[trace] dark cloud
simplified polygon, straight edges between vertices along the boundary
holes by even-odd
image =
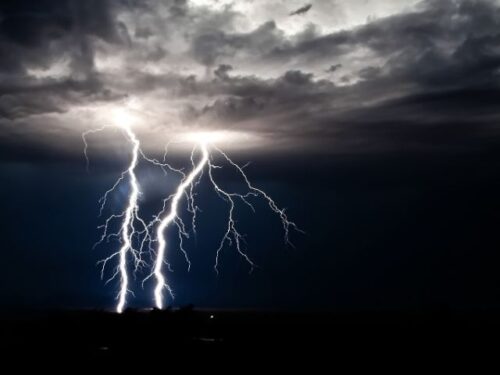
[[[227,73],[234,69],[233,68],[231,65],[226,64],[222,64],[218,66],[218,68],[214,71],[214,75],[219,78],[221,79],[225,79],[229,78]]]
[[[295,71],[287,71],[283,77],[283,81],[287,84],[293,85],[300,86],[311,84],[311,79],[312,81],[313,74],[310,74],[304,73],[298,70],[293,70]]]
[[[43,62],[48,59],[57,57],[66,52],[67,47],[71,53],[77,54],[75,61],[86,57],[92,53],[88,44],[88,37],[93,36],[111,42],[118,42],[119,36],[110,1],[101,1],[97,0],[83,1],[64,0],[60,1],[52,0],[42,0],[35,2],[24,0],[3,2],[0,6],[0,41],[4,50],[11,49],[10,53],[15,52],[19,65]],[[57,48],[52,48],[55,42]],[[91,64],[91,60],[85,62]]]
[[[431,69],[432,59],[441,67],[445,63],[472,64],[487,53],[494,54],[491,47],[496,42],[499,17],[498,5],[490,1],[466,1],[444,1],[437,3],[428,1],[423,9],[419,11],[383,18],[360,27],[293,43],[282,41],[267,52],[267,57],[277,59],[306,58],[325,59],[348,53],[358,47],[367,48],[384,57],[389,57],[390,68],[397,68],[402,64],[412,71],[421,61]],[[481,55],[474,57],[473,45]],[[451,47],[455,51],[446,51]]]
[[[155,95],[156,100],[178,100],[182,121],[229,127],[275,135],[293,144],[327,148],[346,151],[401,149],[407,147],[428,149],[428,142],[439,132],[437,146],[446,144],[444,135],[448,130],[451,140],[460,136],[460,148],[465,148],[469,138],[471,147],[477,147],[477,142],[494,143],[497,136],[495,131],[500,115],[492,104],[497,100],[500,90],[500,7],[493,0],[424,1],[414,10],[374,20],[354,28],[323,34],[315,25],[294,36],[287,35],[275,21],[270,20],[246,32],[236,31],[235,24],[241,15],[228,8],[216,10],[191,7],[187,1],[166,2],[161,9],[156,1],[135,1],[84,3],[68,1],[54,2],[46,0],[32,6],[23,1],[0,6],[3,21],[0,27],[0,49],[7,51],[0,60],[0,116],[11,119],[49,112],[63,112],[74,103],[116,100],[128,94]],[[99,72],[95,63],[95,39],[114,47],[103,51],[111,55],[129,49],[137,53],[113,74]],[[62,78],[37,78],[27,75],[28,68],[46,69],[65,55],[69,60],[69,76]],[[170,61],[181,67],[186,60],[201,65],[205,74],[185,73],[180,69],[154,74],[141,68],[148,63],[167,67]],[[125,9],[140,14],[132,26],[118,22],[116,15]],[[178,38],[175,43],[184,45],[184,53],[175,58],[176,51],[157,41],[163,38]],[[15,19],[35,20],[23,31]],[[335,64],[325,71],[325,63],[333,60]],[[328,73],[338,72],[341,67],[342,77]]]
[[[367,80],[371,80],[375,79],[382,73],[382,69],[378,67],[367,67],[362,69],[358,72],[358,76],[362,79]]]
[[[85,2],[69,0],[58,1],[52,0],[43,0],[35,2],[22,0],[20,1],[8,1],[0,3],[0,78],[0,116],[11,119],[37,114],[63,111],[72,103],[99,98],[107,100],[115,98],[110,89],[105,88],[99,80],[99,74],[95,71],[93,37],[109,43],[121,43],[127,32],[124,25],[116,21],[111,1],[90,0]],[[36,78],[29,74],[29,69],[35,69],[43,73],[52,65],[66,62],[69,72],[69,77],[59,79],[55,78]]]
[[[296,9],[296,10],[289,13],[290,16],[299,15],[307,13],[312,7],[312,4],[308,4]]]
[[[138,38],[144,38],[146,39],[152,36],[153,36],[153,32],[149,27],[145,26],[141,26],[137,28],[135,32],[135,37]]]
[[[339,70],[342,66],[342,64],[333,64],[335,65],[331,65],[326,71],[328,73],[333,73]]]
[[[221,58],[234,56],[237,52],[247,52],[259,57],[264,54],[282,41],[283,37],[282,33],[277,27],[275,21],[270,21],[263,24],[256,29],[248,33],[227,33],[220,29],[212,30],[203,30],[194,37],[192,44],[192,53],[194,58],[201,63],[208,66],[214,65],[217,60]]]
[[[296,41],[286,38],[273,21],[269,22],[248,33],[228,33],[221,30],[200,33],[194,37],[192,47],[193,56],[203,64],[211,66],[220,59],[242,54],[259,57],[263,62],[300,60],[306,64],[345,55],[362,48],[370,50],[374,54],[384,59],[385,69],[395,77],[405,75],[407,79],[411,74],[416,79],[431,81],[441,81],[467,75],[468,73],[481,74],[483,69],[494,72],[498,62],[498,56],[494,47],[498,41],[497,33],[499,18],[498,6],[492,1],[443,1],[438,4],[427,1],[421,10],[380,19],[354,29],[323,35],[308,33],[308,37],[299,37]]]
[[[63,80],[30,80],[26,79],[22,83],[16,83],[12,86],[6,86],[0,85],[0,116],[9,119],[23,118],[31,115],[56,112],[63,113],[74,104],[85,104],[89,102],[110,101],[121,99],[124,96],[113,92],[109,89],[105,88],[99,80],[92,77],[84,80],[65,79]]]
[[[233,122],[238,118],[243,121],[260,115],[269,121],[269,131],[284,131],[288,137],[309,135],[311,142],[327,143],[324,139],[353,139],[345,145],[347,149],[355,144],[354,139],[358,139],[360,144],[371,143],[379,148],[412,146],[425,148],[434,133],[433,129],[439,129],[440,134],[450,133],[450,140],[456,139],[457,121],[460,121],[461,147],[466,147],[468,130],[471,139],[477,139],[476,135],[481,133],[496,137],[495,129],[500,117],[490,104],[499,98],[500,86],[500,52],[496,46],[500,40],[500,8],[492,1],[444,1],[437,4],[428,1],[417,11],[378,20],[353,30],[343,31],[292,44],[274,33],[272,24],[263,25],[258,32],[275,36],[265,50],[252,49],[250,42],[257,31],[238,37],[238,43],[230,42],[231,48],[248,49],[265,59],[330,58],[334,55],[344,55],[357,48],[367,48],[382,59],[380,65],[366,66],[345,80],[357,79],[358,83],[340,87],[300,70],[288,71],[275,80],[265,80],[254,77],[234,77],[225,81],[223,86],[209,89],[212,95],[226,94],[224,100],[217,99],[213,106],[203,107],[204,116],[214,110],[219,121],[226,116]],[[221,48],[227,48],[226,42],[234,37],[226,35]],[[429,136],[417,136],[412,140],[412,135],[428,132]],[[335,64],[329,71],[336,71],[342,64]],[[469,97],[480,93],[481,100]],[[365,122],[367,126],[359,128],[357,124]],[[395,137],[400,132],[409,137]],[[286,130],[280,124],[287,124]]]

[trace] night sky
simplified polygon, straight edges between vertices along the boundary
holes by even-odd
[[[114,308],[119,280],[104,284],[97,262],[116,250],[117,242],[91,249],[100,236],[99,199],[130,162],[130,146],[120,133],[110,128],[89,138],[90,165],[87,172],[81,132],[109,125],[113,110],[133,103],[138,123],[135,129],[146,154],[160,159],[167,141],[184,132],[230,131],[242,137],[220,146],[239,164],[251,163],[244,169],[254,185],[267,191],[305,233],[290,233],[294,247],[284,245],[281,223],[262,202],[256,202],[256,214],[238,204],[238,224],[247,237],[247,252],[259,267],[252,272],[234,248],[224,247],[219,276],[213,271],[214,256],[223,232],[227,205],[215,196],[204,176],[197,197],[200,208],[197,236],[185,243],[193,265],[188,273],[173,232],[169,258],[175,272],[166,272],[176,296],[173,306],[192,304],[203,308],[360,311],[386,310],[441,311],[499,310],[500,306],[500,60],[500,1],[491,0],[322,0],[304,1],[156,0],[3,0],[0,4],[0,230],[1,243],[0,306],[4,309],[83,308]],[[176,184],[167,174],[142,162],[138,169],[142,189],[141,212],[149,219]],[[147,269],[131,282],[135,295],[128,300],[131,307],[152,307],[153,282],[140,286]],[[242,180],[225,168],[217,172],[222,185],[236,191],[242,188]],[[126,184],[113,195],[106,215],[122,208],[128,192]],[[174,166],[190,168],[189,150],[178,148],[169,157]]]

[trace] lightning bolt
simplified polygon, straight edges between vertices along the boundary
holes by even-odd
[[[214,144],[213,137],[209,134],[200,134],[196,136],[195,144],[191,152],[192,170],[187,173],[170,165],[167,161],[168,144],[165,150],[162,161],[147,157],[142,150],[140,142],[131,127],[131,120],[123,111],[115,113],[116,129],[121,130],[131,146],[131,159],[127,167],[120,175],[111,188],[106,191],[99,201],[100,205],[99,216],[105,211],[109,196],[120,186],[127,183],[128,191],[126,206],[121,212],[112,214],[97,228],[102,230],[101,237],[93,247],[116,238],[120,244],[119,249],[97,263],[102,265],[101,272],[102,280],[108,263],[118,257],[118,263],[111,276],[106,280],[106,284],[119,276],[119,291],[117,297],[116,311],[121,314],[126,306],[128,294],[133,293],[129,287],[129,260],[133,261],[133,277],[144,266],[149,266],[145,259],[147,254],[153,262],[151,273],[142,280],[142,286],[149,279],[154,277],[156,284],[154,290],[154,304],[161,310],[164,306],[164,293],[165,289],[174,298],[173,292],[164,274],[163,265],[171,269],[166,256],[168,243],[166,237],[167,230],[171,225],[176,227],[179,240],[179,249],[185,257],[189,272],[191,264],[188,254],[184,247],[184,240],[190,237],[189,231],[180,214],[181,201],[186,197],[186,210],[191,216],[191,229],[195,236],[197,215],[200,210],[195,201],[196,192],[205,170],[207,178],[218,197],[228,204],[227,225],[215,254],[214,270],[218,274],[221,253],[226,246],[233,246],[241,257],[250,265],[250,273],[257,266],[247,254],[245,248],[245,237],[237,226],[236,213],[236,202],[240,201],[256,212],[251,200],[259,197],[267,203],[271,211],[279,217],[283,226],[285,243],[292,245],[289,239],[290,229],[302,232],[294,222],[290,221],[284,209],[279,207],[275,201],[264,191],[252,185],[244,170],[245,166],[239,166],[223,151]],[[172,172],[181,176],[180,182],[173,193],[163,200],[163,206],[159,213],[147,224],[139,215],[139,199],[142,193],[136,171],[140,160],[162,169],[165,174]],[[214,171],[223,168],[232,168],[241,178],[246,191],[239,193],[225,190],[217,181]],[[108,126],[103,127],[86,131],[82,134],[87,170],[89,165],[87,136],[106,130]],[[215,165],[214,156],[224,164]],[[119,229],[113,229],[118,221]],[[198,153],[199,159],[194,161]]]
[[[123,171],[115,183],[103,196],[100,200],[100,216],[102,214],[107,202],[108,198],[125,179],[128,179],[128,185],[129,191],[127,205],[123,212],[117,214],[113,214],[107,218],[104,224],[97,228],[104,230],[100,239],[93,247],[112,237],[117,237],[121,245],[119,250],[97,263],[102,264],[101,273],[101,277],[104,278],[104,271],[108,262],[118,256],[119,261],[114,273],[106,282],[106,284],[119,275],[120,277],[120,286],[117,298],[118,302],[115,310],[120,314],[124,309],[129,291],[129,278],[127,260],[130,254],[134,261],[134,272],[138,270],[141,266],[146,264],[143,258],[144,248],[147,241],[151,240],[151,237],[148,224],[139,216],[139,210],[138,201],[141,194],[140,186],[136,174],[136,169],[139,161],[139,157],[142,153],[139,141],[129,124],[121,124],[120,127],[123,131],[127,139],[131,144],[132,157],[127,169]],[[89,162],[87,151],[88,148],[87,137],[92,134],[105,130],[107,126],[87,131],[81,135],[85,145],[84,152],[88,169]],[[110,232],[110,226],[114,219],[121,219],[120,229],[116,232]],[[141,240],[134,241],[134,237]],[[133,244],[138,241],[138,246]],[[138,224],[142,229],[137,228]]]
[[[138,155],[140,144],[135,135],[131,130],[130,127],[125,127],[125,131],[129,139],[133,146],[132,151],[132,159],[127,171],[130,181],[130,187],[131,191],[129,196],[128,205],[125,211],[125,216],[121,228],[123,245],[119,250],[119,266],[121,281],[119,296],[119,301],[117,307],[117,312],[121,313],[125,305],[128,288],[127,257],[127,253],[132,247],[132,236],[134,232],[134,229],[132,221],[134,217],[138,217],[138,207],[137,203],[140,192],[139,186],[135,172],[136,167],[138,163]]]
[[[163,309],[163,289],[167,288],[171,294],[171,289],[167,283],[162,271],[162,266],[165,260],[166,241],[164,233],[167,227],[173,222],[182,223],[182,221],[179,217],[178,212],[178,206],[181,199],[186,193],[188,187],[190,187],[194,180],[202,171],[204,167],[208,162],[209,156],[207,148],[205,144],[201,144],[202,158],[191,172],[184,179],[178,187],[172,198],[170,212],[161,220],[156,232],[158,241],[157,259],[156,260],[153,272],[157,281],[154,293],[156,308]],[[183,224],[179,224],[181,233],[185,233],[184,226]],[[189,193],[191,198],[193,197],[191,189]]]
[[[285,242],[290,244],[289,235],[290,228],[302,232],[295,223],[289,220],[284,209],[279,208],[273,199],[264,191],[253,186],[242,168],[230,159],[228,155],[215,146],[211,147],[221,155],[228,165],[236,170],[242,178],[247,189],[245,194],[229,192],[220,187],[214,176],[213,170],[223,168],[213,163],[209,149],[208,142],[200,142],[192,149],[191,158],[193,169],[189,174],[184,176],[175,193],[164,201],[164,207],[156,219],[159,223],[156,232],[157,243],[156,258],[153,272],[147,279],[153,275],[157,281],[154,293],[155,304],[158,309],[163,309],[163,292],[166,288],[173,298],[172,290],[168,284],[162,271],[163,265],[166,261],[166,252],[167,242],[165,238],[166,229],[172,224],[176,224],[178,228],[180,241],[180,249],[184,254],[189,265],[190,263],[182,243],[182,236],[187,236],[184,224],[179,215],[179,205],[182,198],[187,197],[188,210],[192,215],[192,230],[196,233],[195,219],[198,208],[195,203],[194,195],[194,189],[199,183],[204,168],[208,168],[208,177],[217,195],[229,204],[227,226],[216,253],[214,269],[218,273],[220,254],[226,243],[230,245],[234,244],[237,251],[250,266],[250,273],[256,265],[250,258],[243,249],[244,237],[236,227],[235,212],[235,200],[239,199],[255,212],[254,207],[248,199],[252,197],[262,197],[268,204],[271,210],[279,216],[283,225]],[[201,152],[201,159],[195,164],[193,156],[198,148]],[[165,216],[165,204],[170,201],[170,211]]]

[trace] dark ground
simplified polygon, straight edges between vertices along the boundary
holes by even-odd
[[[498,316],[493,314],[461,314],[442,311],[419,313],[411,312],[297,313],[237,311],[212,311],[187,308],[172,311],[128,311],[120,315],[102,311],[58,311],[4,315],[1,320],[2,331],[0,345],[2,354],[11,353],[24,354],[43,354],[53,358],[70,355],[86,358],[138,358],[147,362],[151,360],[153,353],[161,353],[161,360],[175,361],[186,355],[196,358],[198,353],[213,355],[226,363],[226,349],[255,364],[262,358],[282,359],[287,366],[306,361],[317,355],[320,361],[355,361],[354,365],[367,360],[388,361],[393,364],[405,360],[421,362],[425,358],[451,359],[456,362],[465,355],[497,356],[500,328]]]

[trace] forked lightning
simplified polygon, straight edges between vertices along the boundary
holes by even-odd
[[[290,244],[289,237],[290,228],[300,231],[296,224],[288,219],[284,209],[280,208],[268,194],[252,185],[241,166],[232,161],[227,154],[215,145],[215,140],[210,133],[200,133],[191,139],[194,145],[191,155],[192,170],[187,174],[167,163],[165,154],[162,162],[146,157],[141,149],[139,141],[131,126],[131,122],[125,114],[119,113],[115,118],[118,128],[122,130],[130,143],[132,156],[128,167],[101,199],[100,214],[104,211],[108,198],[117,188],[127,181],[128,185],[128,196],[126,208],[120,213],[110,215],[100,227],[103,232],[96,245],[116,237],[121,244],[118,250],[98,263],[102,264],[101,274],[103,278],[107,263],[117,257],[119,262],[107,283],[119,275],[120,283],[116,311],[121,313],[126,306],[129,289],[129,261],[133,260],[133,272],[146,265],[145,253],[153,259],[152,270],[142,283],[153,277],[156,282],[153,298],[155,306],[161,310],[164,306],[164,290],[174,296],[164,273],[163,264],[169,265],[167,259],[167,244],[166,234],[169,226],[174,225],[178,232],[180,250],[184,255],[189,268],[191,264],[183,240],[189,237],[188,230],[180,215],[182,203],[185,199],[186,209],[191,215],[191,230],[196,233],[197,212],[200,210],[195,201],[196,191],[205,170],[208,180],[219,197],[228,204],[227,225],[215,254],[214,270],[218,273],[221,252],[226,245],[233,245],[242,258],[249,264],[251,270],[256,266],[244,250],[244,238],[236,225],[236,201],[240,200],[255,212],[251,199],[260,197],[266,201],[270,209],[280,218],[284,231],[285,242]],[[139,200],[141,189],[136,172],[140,159],[163,169],[178,173],[182,178],[174,193],[164,199],[161,211],[148,223],[139,216]],[[222,188],[215,178],[214,170],[224,167],[214,163],[212,154],[216,154],[223,160],[225,167],[233,168],[240,176],[246,189],[245,193],[230,192]],[[87,136],[107,128],[103,127],[98,129],[87,131],[82,136],[85,145],[84,152],[88,167],[88,151]],[[119,219],[121,224],[116,232],[111,229],[114,222]],[[195,162],[195,157],[198,152],[199,161]]]

